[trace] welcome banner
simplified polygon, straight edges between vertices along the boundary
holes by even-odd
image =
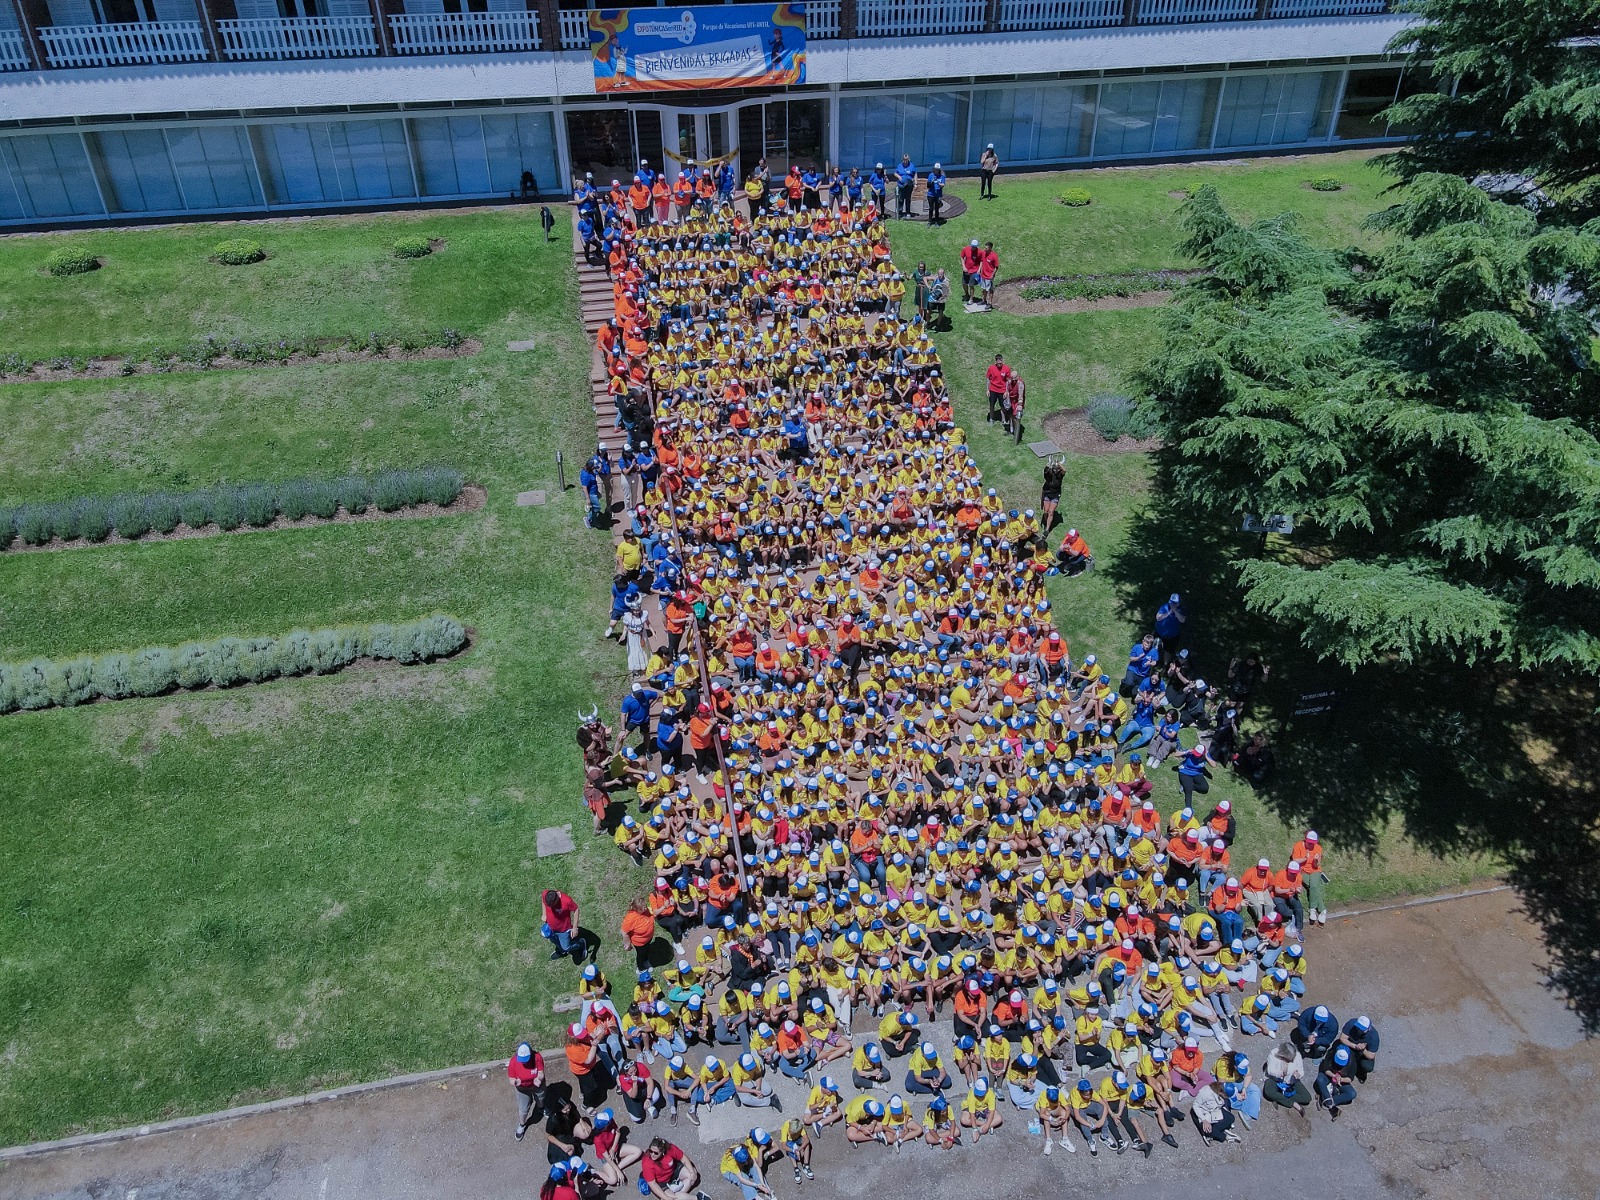
[[[614,93],[794,85],[805,81],[805,3],[676,8],[590,9],[588,17],[596,92]]]

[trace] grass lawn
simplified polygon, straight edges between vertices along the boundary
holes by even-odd
[[[610,543],[583,528],[580,495],[554,492],[554,451],[580,456],[592,435],[585,341],[576,320],[570,245],[545,245],[530,215],[485,211],[75,234],[108,259],[106,270],[67,281],[31,275],[55,238],[0,238],[0,270],[8,270],[4,350],[40,357],[160,344],[211,331],[252,336],[453,325],[485,342],[483,354],[455,361],[348,364],[0,387],[0,502],[438,461],[454,464],[490,490],[486,508],[466,515],[0,557],[0,658],[12,659],[450,611],[477,631],[475,648],[453,662],[0,718],[8,781],[0,846],[0,1144],[63,1135],[505,1053],[517,1037],[555,1032],[551,1000],[570,989],[571,967],[546,972],[535,891],[550,883],[574,892],[604,936],[643,877],[609,846],[589,841],[572,735],[577,710],[621,689],[622,653],[601,641]],[[1000,347],[1029,373],[1033,417],[1110,387],[1154,342],[1156,316],[1145,311],[1056,317],[962,317],[939,343],[987,477],[1019,506],[1037,503],[1038,461],[982,424],[980,366]],[[1139,456],[1074,458],[1062,510],[1102,552],[1129,539],[1128,513],[1148,481]],[[1283,195],[1329,205],[1327,196],[1297,190],[1309,163],[1088,173],[1096,206],[1045,213],[1051,221],[1111,216],[1113,185],[1166,199],[1167,181],[1271,179]],[[1428,860],[1393,838],[1376,860],[1333,857],[1339,899],[1424,890],[1482,873],[1480,864]],[[1120,663],[1134,626],[1102,576],[1053,583],[1059,618],[1075,646]],[[1098,234],[1093,269],[1172,265],[1142,217]],[[1242,854],[1282,854],[1287,833],[1242,790],[1223,786],[1239,803]],[[227,273],[204,260],[213,242],[243,232],[273,252],[269,262]],[[892,228],[900,257],[955,247],[978,223],[965,218],[939,231]],[[406,263],[387,256],[393,239],[415,229],[449,239],[438,258]],[[537,860],[535,831],[571,822],[578,853]],[[1037,270],[1089,270],[1059,242],[1036,238]],[[516,508],[515,491],[549,487],[549,506]],[[626,961],[610,937],[603,960],[615,977]],[[1364,193],[1351,189],[1340,218],[1351,224]],[[510,355],[506,340],[533,336],[537,350]]]

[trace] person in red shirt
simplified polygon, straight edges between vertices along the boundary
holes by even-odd
[[[522,1141],[529,1125],[543,1118],[546,1081],[542,1056],[526,1041],[517,1046],[513,1057],[507,1061],[507,1074],[516,1095],[519,1113],[514,1131],[515,1141]]]
[[[650,1142],[640,1163],[641,1184],[655,1200],[678,1200],[685,1195],[693,1195],[700,1179],[700,1171],[679,1147],[658,1136]]]
[[[963,247],[960,253],[963,289],[963,302],[969,302],[973,300],[979,277],[979,271],[982,261],[982,252],[978,242],[975,238],[968,246]]]
[[[542,894],[543,920],[541,928],[542,935],[556,946],[549,956],[551,961],[570,956],[579,964],[588,956],[589,949],[578,925],[578,904],[571,896],[554,889],[547,889]]]
[[[596,1160],[595,1172],[609,1188],[620,1188],[627,1184],[626,1170],[642,1159],[643,1153],[638,1147],[627,1144],[625,1132],[618,1127],[613,1109],[605,1108],[596,1113],[591,1144]]]
[[[988,392],[988,422],[992,423],[1002,418],[1002,407],[1005,400],[1009,377],[1009,370],[1004,361],[1003,354],[996,353],[993,364],[988,367],[986,373]]]
[[[999,258],[992,241],[986,243],[980,257],[978,270],[979,300],[987,308],[992,307],[992,299],[993,289],[998,271]]]

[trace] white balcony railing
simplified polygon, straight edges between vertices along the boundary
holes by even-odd
[[[399,14],[388,16],[393,49],[396,54],[413,55],[537,50],[541,47],[536,13],[531,11],[478,12]]]
[[[1272,0],[1268,15],[1273,19],[1368,15],[1384,12],[1387,7],[1386,0]]]
[[[1124,0],[1001,0],[998,22],[998,29],[1005,32],[1113,26],[1122,24],[1124,16]]]
[[[60,68],[74,68],[198,61],[209,57],[199,22],[157,21],[113,24],[40,26],[37,31],[50,66]]]
[[[378,47],[373,20],[369,17],[340,16],[334,17],[227,19],[216,21],[224,56],[231,60],[272,60],[377,55]]]
[[[806,10],[806,38],[815,40],[834,39],[840,37],[840,16],[841,0],[805,0]]]
[[[983,32],[986,22],[986,0],[857,0],[858,35],[862,37],[925,36]]]
[[[0,71],[28,70],[31,66],[26,45],[20,30],[0,30]]]
[[[1259,10],[1256,0],[1140,0],[1137,22],[1141,25],[1231,21],[1253,19]]]
[[[584,10],[559,10],[559,19],[561,49],[566,50],[587,50],[590,44],[589,38],[588,13]]]

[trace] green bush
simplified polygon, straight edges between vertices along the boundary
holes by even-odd
[[[372,483],[373,504],[382,512],[393,512],[413,501],[408,499],[412,492],[401,471],[388,471],[377,476]]]
[[[1102,394],[1092,397],[1087,408],[1087,417],[1091,425],[1107,441],[1114,442],[1121,437],[1130,435],[1134,403],[1126,396]]]
[[[311,480],[306,483],[306,506],[310,514],[322,519],[331,519],[337,514],[339,503],[339,495],[336,485],[330,480]]]
[[[54,535],[50,507],[46,505],[27,505],[18,511],[16,522],[17,533],[27,545],[38,546],[49,542]]]
[[[233,637],[223,637],[209,644],[207,652],[207,673],[211,683],[218,688],[230,687],[244,680],[243,650],[244,644],[240,639]]]
[[[243,238],[231,238],[218,243],[213,248],[213,257],[216,262],[225,265],[245,265],[261,261],[267,256],[261,245],[251,240]]]
[[[211,493],[207,490],[197,490],[180,494],[177,499],[177,505],[180,518],[184,524],[192,529],[198,529],[212,521],[211,502]]]
[[[53,537],[63,540],[73,540],[79,536],[78,513],[74,504],[69,501],[55,503],[43,506],[47,511]]]
[[[250,525],[257,528],[263,527],[271,523],[277,516],[277,498],[275,489],[268,485],[255,484],[246,486],[241,489],[241,503],[245,520]]]
[[[1064,190],[1059,198],[1062,204],[1071,207],[1088,206],[1091,202],[1092,198],[1087,188],[1077,187],[1071,187]]]
[[[84,274],[96,270],[100,265],[98,259],[84,248],[76,246],[63,246],[51,252],[46,259],[46,268],[49,274],[57,277]]]
[[[150,531],[151,523],[145,496],[138,495],[121,496],[112,502],[110,512],[111,522],[120,536],[132,540],[139,538]]]
[[[423,479],[424,497],[427,501],[442,507],[452,504],[460,496],[465,484],[464,476],[460,472],[448,467],[430,467],[422,472]]]
[[[109,502],[99,497],[85,497],[76,502],[76,523],[78,536],[94,543],[103,542],[111,531],[113,524]]]
[[[173,652],[172,659],[176,684],[179,688],[190,689],[203,687],[211,682],[210,645],[201,641],[182,644]]]
[[[156,532],[162,534],[171,534],[180,522],[181,516],[177,498],[167,493],[155,493],[146,498],[146,512],[151,528]]]
[[[176,684],[176,673],[173,658],[173,650],[168,647],[145,647],[129,656],[129,677],[132,695],[144,697],[158,696],[171,689]]]
[[[91,681],[96,696],[114,700],[125,698],[133,694],[129,655],[122,653],[112,653],[95,658],[91,671]],[[0,703],[0,711],[4,711],[3,703]]]
[[[1329,176],[1320,176],[1307,181],[1307,185],[1310,189],[1323,192],[1336,192],[1342,190],[1343,186],[1342,182],[1336,178]]]
[[[371,484],[364,477],[352,475],[333,481],[340,505],[351,515],[359,515],[365,512],[371,503]]]
[[[239,488],[229,485],[222,485],[211,490],[209,497],[209,508],[213,519],[222,531],[232,531],[240,527],[244,520],[243,497]]]
[[[399,238],[393,244],[394,254],[398,257],[408,259],[414,259],[428,256],[432,251],[430,239],[422,236],[411,235]]]
[[[279,487],[276,500],[279,513],[288,521],[297,521],[306,516],[310,510],[308,484],[302,480],[292,480]]]
[[[0,552],[9,549],[16,535],[16,511],[9,507],[0,505]]]
[[[49,707],[52,703],[47,674],[50,663],[47,659],[35,659],[15,666],[16,706],[24,710],[35,710]]]

